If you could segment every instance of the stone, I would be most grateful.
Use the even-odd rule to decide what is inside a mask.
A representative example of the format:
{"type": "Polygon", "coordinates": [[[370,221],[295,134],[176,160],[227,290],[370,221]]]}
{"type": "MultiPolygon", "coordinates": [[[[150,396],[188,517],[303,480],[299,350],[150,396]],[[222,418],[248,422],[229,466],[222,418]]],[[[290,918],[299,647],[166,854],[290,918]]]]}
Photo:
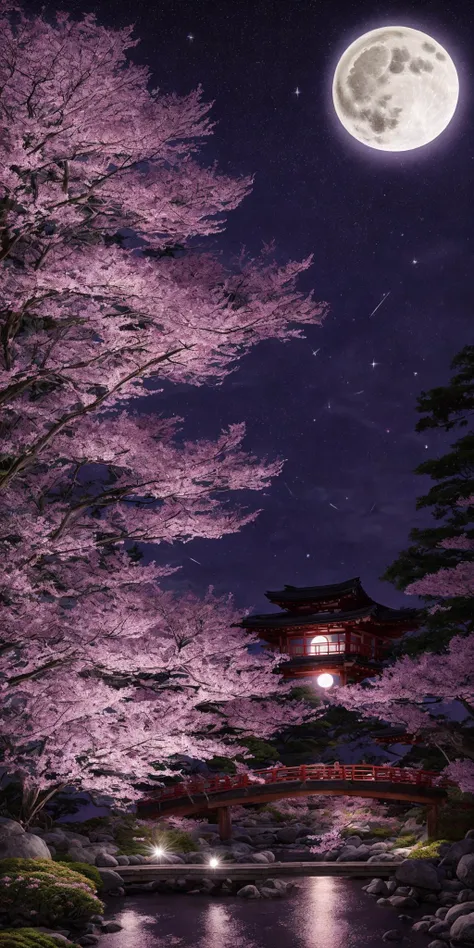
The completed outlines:
{"type": "Polygon", "coordinates": [[[369,856],[367,860],[368,863],[374,863],[390,862],[398,859],[393,853],[389,852],[381,852],[369,856]]]}
{"type": "Polygon", "coordinates": [[[452,844],[444,855],[440,862],[440,865],[448,864],[449,865],[458,863],[462,856],[474,853],[474,838],[467,838],[452,844]]]}
{"type": "Polygon", "coordinates": [[[242,898],[251,899],[256,899],[261,897],[260,893],[255,885],[249,884],[243,887],[236,892],[237,896],[242,898]]]}
{"type": "Polygon", "coordinates": [[[129,857],[125,855],[119,855],[115,857],[118,865],[126,866],[130,864],[130,857],[129,857]]]}
{"type": "Polygon", "coordinates": [[[247,834],[236,834],[233,838],[236,842],[243,843],[252,847],[253,841],[252,837],[247,834]]]}
{"type": "Polygon", "coordinates": [[[114,856],[104,852],[98,852],[95,858],[95,863],[97,867],[107,867],[111,868],[115,867],[119,865],[118,860],[114,856]]]}
{"type": "Polygon", "coordinates": [[[398,915],[398,919],[401,921],[406,924],[410,924],[410,926],[413,922],[413,920],[412,916],[408,915],[402,913],[398,915]]]}
{"type": "Polygon", "coordinates": [[[411,891],[411,886],[398,886],[395,891],[393,895],[399,895],[404,896],[411,895],[415,894],[411,891]]]}
{"type": "Polygon", "coordinates": [[[75,939],[77,944],[83,946],[96,945],[99,941],[99,935],[87,934],[75,939]]]}
{"type": "Polygon", "coordinates": [[[117,872],[112,869],[106,868],[99,868],[99,872],[102,880],[103,890],[105,892],[110,892],[121,887],[123,883],[123,879],[117,872]]]}
{"type": "Polygon", "coordinates": [[[471,829],[466,832],[465,837],[466,839],[473,838],[474,838],[474,829],[471,829]]]}
{"type": "Polygon", "coordinates": [[[451,892],[441,892],[438,897],[438,900],[441,905],[450,906],[454,905],[457,901],[456,894],[451,892]]]}
{"type": "Polygon", "coordinates": [[[274,853],[270,850],[264,850],[261,854],[266,856],[268,862],[271,863],[275,862],[275,857],[274,853]]]}
{"type": "Polygon", "coordinates": [[[345,838],[345,845],[350,846],[360,846],[362,842],[360,836],[354,835],[345,838]]]}
{"type": "Polygon", "coordinates": [[[377,899],[377,904],[383,906],[390,906],[391,904],[390,899],[385,897],[381,897],[377,899]]]}
{"type": "Polygon", "coordinates": [[[131,855],[127,857],[129,865],[136,865],[140,864],[140,861],[138,856],[135,855],[131,855]]]}
{"type": "Polygon", "coordinates": [[[387,930],[383,935],[381,939],[385,942],[399,942],[404,940],[403,934],[399,929],[387,930]]]}
{"type": "Polygon", "coordinates": [[[413,931],[416,931],[424,933],[428,932],[432,923],[431,921],[425,920],[414,922],[413,927],[413,931]]]}
{"type": "Polygon", "coordinates": [[[389,897],[388,901],[393,907],[398,908],[418,908],[418,902],[410,896],[403,896],[395,895],[389,897]]]}
{"type": "Polygon", "coordinates": [[[464,902],[466,903],[457,904],[449,908],[446,913],[445,918],[447,922],[452,925],[457,918],[463,916],[461,915],[469,914],[474,912],[474,902],[464,902]]]}
{"type": "Polygon", "coordinates": [[[117,922],[110,921],[104,923],[101,927],[101,931],[106,934],[113,933],[117,932],[122,930],[123,926],[117,922]]]}
{"type": "Polygon", "coordinates": [[[380,879],[376,879],[366,887],[367,893],[371,895],[381,895],[385,896],[389,895],[388,888],[384,880],[380,879]]]}
{"type": "Polygon", "coordinates": [[[95,861],[96,857],[95,854],[92,854],[85,849],[77,846],[71,846],[68,850],[68,854],[74,861],[87,863],[95,866],[95,861]]]}
{"type": "Polygon", "coordinates": [[[388,848],[388,844],[384,842],[375,842],[377,843],[370,844],[369,847],[371,854],[374,854],[387,852],[388,848]]]}
{"type": "Polygon", "coordinates": [[[88,845],[90,844],[90,840],[88,836],[74,832],[63,830],[64,836],[71,842],[73,841],[88,845]]]}
{"type": "Polygon", "coordinates": [[[450,929],[450,937],[452,942],[468,946],[474,945],[474,913],[470,913],[470,914],[459,917],[452,925],[450,929]]]}
{"type": "Polygon", "coordinates": [[[283,893],[276,889],[272,888],[268,888],[264,886],[260,886],[259,890],[262,897],[267,898],[283,898],[283,893]]]}
{"type": "Polygon", "coordinates": [[[299,835],[300,827],[298,826],[288,826],[280,828],[276,832],[276,838],[278,842],[285,843],[291,843],[295,842],[299,835]]]}
{"type": "Polygon", "coordinates": [[[0,840],[3,840],[4,837],[11,836],[21,835],[25,833],[24,828],[18,822],[5,817],[0,817],[0,840]]]}
{"type": "Polygon", "coordinates": [[[412,885],[424,889],[432,890],[437,892],[441,890],[441,885],[435,868],[430,864],[421,860],[412,860],[408,859],[403,861],[400,865],[396,867],[395,876],[398,883],[412,885]]]}
{"type": "Polygon", "coordinates": [[[439,908],[435,911],[435,917],[442,920],[446,917],[447,912],[450,910],[449,907],[444,906],[439,908]]]}
{"type": "Polygon", "coordinates": [[[342,851],[337,861],[346,862],[354,861],[358,862],[367,861],[370,855],[371,855],[369,847],[361,843],[360,845],[352,847],[345,847],[342,851]]]}
{"type": "Polygon", "coordinates": [[[438,939],[434,940],[428,944],[428,948],[446,948],[446,942],[445,942],[438,939]]]}
{"type": "Polygon", "coordinates": [[[463,890],[463,883],[456,879],[447,879],[443,881],[443,890],[451,891],[457,894],[458,893],[463,890]]]}
{"type": "Polygon", "coordinates": [[[449,924],[441,920],[439,920],[431,925],[429,929],[429,933],[434,935],[435,934],[443,934],[449,930],[449,924]]]}
{"type": "Polygon", "coordinates": [[[51,859],[51,853],[47,845],[42,838],[33,834],[24,832],[22,827],[14,821],[8,820],[4,820],[0,825],[0,859],[7,858],[51,859]],[[19,826],[19,830],[15,828],[19,826]]]}
{"type": "Polygon", "coordinates": [[[474,888],[474,854],[463,855],[457,865],[456,874],[459,880],[464,883],[466,887],[474,888]]]}
{"type": "Polygon", "coordinates": [[[262,851],[258,853],[254,853],[249,856],[249,862],[260,864],[268,864],[269,861],[266,856],[262,851]]]}
{"type": "Polygon", "coordinates": [[[474,889],[470,889],[464,888],[458,893],[457,898],[457,902],[474,901],[474,889]]]}

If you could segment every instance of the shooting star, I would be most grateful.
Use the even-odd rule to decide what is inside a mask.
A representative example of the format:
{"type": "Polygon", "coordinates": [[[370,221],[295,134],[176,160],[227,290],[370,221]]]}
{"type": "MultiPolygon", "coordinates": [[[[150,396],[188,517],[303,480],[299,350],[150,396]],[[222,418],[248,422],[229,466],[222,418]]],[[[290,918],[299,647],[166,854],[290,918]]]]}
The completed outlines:
{"type": "Polygon", "coordinates": [[[375,502],[370,509],[369,513],[370,513],[375,509],[376,505],[375,502]]]}
{"type": "Polygon", "coordinates": [[[329,503],[330,506],[337,510],[340,509],[337,506],[331,503],[329,503]]]}
{"type": "Polygon", "coordinates": [[[189,557],[190,560],[198,565],[202,565],[202,563],[201,563],[195,559],[191,557],[189,557]]]}
{"type": "Polygon", "coordinates": [[[364,390],[361,390],[355,393],[352,394],[354,395],[359,395],[364,393],[364,390]]]}
{"type": "Polygon", "coordinates": [[[295,496],[292,490],[291,490],[286,482],[283,482],[284,485],[287,489],[292,497],[294,497],[295,496]]]}
{"type": "Polygon", "coordinates": [[[375,308],[369,315],[370,317],[374,315],[379,308],[388,297],[392,291],[388,291],[382,298],[381,300],[375,308]]]}
{"type": "Polygon", "coordinates": [[[315,356],[322,350],[319,348],[315,350],[312,350],[312,355],[315,356]]]}

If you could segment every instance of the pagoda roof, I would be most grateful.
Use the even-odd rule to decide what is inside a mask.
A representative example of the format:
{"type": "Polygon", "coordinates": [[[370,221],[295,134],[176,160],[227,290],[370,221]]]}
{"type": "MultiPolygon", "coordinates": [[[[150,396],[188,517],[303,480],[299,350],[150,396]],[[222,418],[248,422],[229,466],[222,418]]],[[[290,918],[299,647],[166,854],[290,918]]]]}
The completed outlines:
{"type": "Polygon", "coordinates": [[[266,591],[265,596],[271,601],[290,601],[299,602],[307,600],[327,599],[333,597],[339,597],[354,594],[360,595],[361,593],[369,600],[370,598],[363,589],[361,582],[360,577],[355,577],[340,583],[303,587],[299,587],[291,585],[285,585],[282,589],[274,591],[266,591]]]}
{"type": "Polygon", "coordinates": [[[420,615],[420,610],[408,608],[394,609],[373,602],[364,607],[342,612],[325,612],[308,614],[292,613],[253,614],[244,619],[242,623],[243,627],[271,628],[284,628],[290,626],[340,624],[346,622],[359,622],[364,619],[373,619],[378,623],[390,625],[394,623],[418,619],[420,615]]]}

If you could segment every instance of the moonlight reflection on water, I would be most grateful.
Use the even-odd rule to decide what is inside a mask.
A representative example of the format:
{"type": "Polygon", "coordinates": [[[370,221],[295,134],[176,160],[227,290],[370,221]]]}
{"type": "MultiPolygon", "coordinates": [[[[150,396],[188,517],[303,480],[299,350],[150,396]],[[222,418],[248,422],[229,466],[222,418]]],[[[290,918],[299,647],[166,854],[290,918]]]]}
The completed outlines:
{"type": "MultiPolygon", "coordinates": [[[[124,926],[122,931],[105,936],[98,948],[277,948],[381,948],[383,932],[400,926],[396,910],[383,909],[361,891],[364,882],[330,877],[310,877],[297,879],[299,890],[286,898],[275,900],[260,899],[252,901],[226,896],[217,897],[153,894],[110,900],[106,917],[119,921],[124,926]]],[[[426,936],[419,933],[410,933],[410,948],[426,948],[426,936]]],[[[419,909],[416,917],[421,917],[423,910],[419,909]]]]}

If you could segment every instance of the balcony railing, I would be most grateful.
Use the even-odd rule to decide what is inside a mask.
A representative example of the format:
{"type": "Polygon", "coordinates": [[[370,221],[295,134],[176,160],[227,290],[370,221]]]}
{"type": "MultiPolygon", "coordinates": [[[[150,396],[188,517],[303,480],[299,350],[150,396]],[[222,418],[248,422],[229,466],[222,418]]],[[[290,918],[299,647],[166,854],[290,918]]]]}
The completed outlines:
{"type": "Polygon", "coordinates": [[[311,657],[350,654],[358,655],[376,660],[381,659],[381,654],[380,650],[369,645],[356,642],[347,643],[342,641],[312,644],[310,638],[306,641],[298,644],[294,643],[289,640],[282,654],[286,654],[292,657],[310,656],[311,657]]]}

